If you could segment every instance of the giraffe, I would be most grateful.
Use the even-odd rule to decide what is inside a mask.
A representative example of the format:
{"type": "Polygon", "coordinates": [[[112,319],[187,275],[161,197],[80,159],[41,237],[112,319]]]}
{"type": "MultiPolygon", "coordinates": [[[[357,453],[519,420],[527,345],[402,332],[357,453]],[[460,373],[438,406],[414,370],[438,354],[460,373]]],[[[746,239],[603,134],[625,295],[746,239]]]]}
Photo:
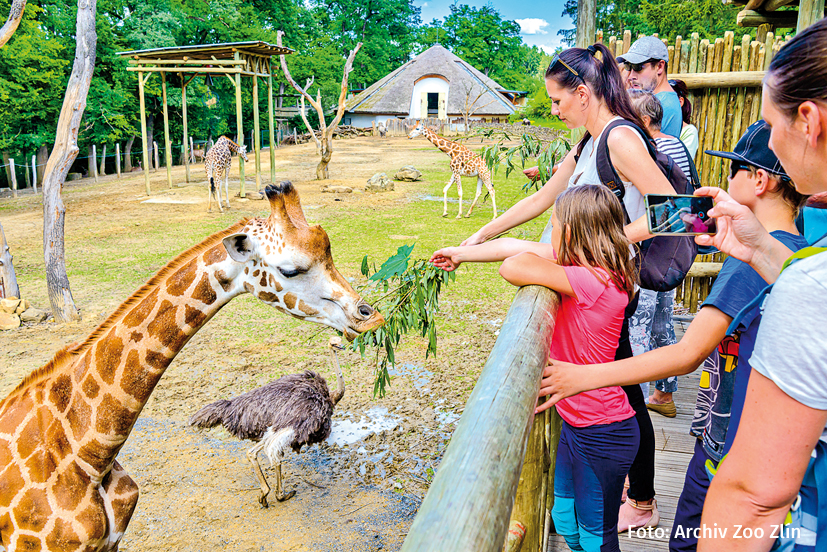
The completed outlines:
{"type": "Polygon", "coordinates": [[[221,136],[205,156],[205,168],[209,185],[209,206],[208,211],[212,210],[212,200],[214,195],[217,197],[219,209],[223,213],[221,201],[221,183],[222,175],[224,178],[224,188],[226,199],[227,207],[230,208],[228,186],[229,174],[231,163],[231,152],[237,152],[247,163],[246,146],[237,144],[225,136],[221,136]],[[219,181],[218,187],[216,188],[214,177],[219,181]]]}
{"type": "Polygon", "coordinates": [[[493,221],[497,216],[495,193],[490,171],[482,158],[463,145],[439,136],[431,129],[420,123],[409,135],[409,140],[421,135],[423,135],[437,147],[451,158],[450,167],[453,174],[443,190],[444,209],[442,217],[447,217],[447,193],[452,184],[456,182],[459,198],[459,210],[456,218],[462,218],[462,193],[461,176],[477,176],[477,185],[475,198],[465,216],[469,217],[481,193],[483,183],[491,195],[493,207],[493,221]]]}
{"type": "Polygon", "coordinates": [[[138,486],[115,459],[162,374],[190,338],[232,298],[247,292],[285,314],[339,329],[349,340],[384,323],[383,316],[362,300],[333,265],[328,236],[320,226],[308,226],[293,184],[286,182],[265,189],[272,210],[268,218],[244,219],[177,256],[123,303],[83,341],[61,349],[49,363],[31,373],[0,404],[0,551],[9,552],[24,550],[77,551],[116,551],[138,501],[138,486]]]}

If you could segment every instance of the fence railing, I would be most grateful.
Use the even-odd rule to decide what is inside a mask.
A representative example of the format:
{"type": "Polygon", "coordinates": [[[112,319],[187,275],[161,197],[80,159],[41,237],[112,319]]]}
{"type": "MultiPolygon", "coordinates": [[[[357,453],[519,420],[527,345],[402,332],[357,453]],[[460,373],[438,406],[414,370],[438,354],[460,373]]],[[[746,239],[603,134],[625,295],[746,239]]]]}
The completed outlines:
{"type": "MultiPolygon", "coordinates": [[[[519,521],[527,528],[522,550],[536,552],[544,545],[550,504],[545,498],[549,493],[551,462],[559,435],[559,425],[545,423],[557,413],[548,412],[535,417],[534,410],[541,377],[547,358],[560,297],[546,287],[526,286],[519,290],[508,312],[495,345],[476,384],[429,489],[402,547],[402,552],[441,551],[501,552],[511,518],[519,521]]],[[[540,240],[549,243],[550,224],[540,240]]]]}

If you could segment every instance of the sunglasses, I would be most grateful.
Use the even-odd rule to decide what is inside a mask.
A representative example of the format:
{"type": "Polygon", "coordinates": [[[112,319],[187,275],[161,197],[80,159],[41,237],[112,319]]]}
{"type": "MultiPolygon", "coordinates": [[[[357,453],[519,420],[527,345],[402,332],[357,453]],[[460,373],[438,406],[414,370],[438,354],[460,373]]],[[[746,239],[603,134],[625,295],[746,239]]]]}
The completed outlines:
{"type": "Polygon", "coordinates": [[[751,165],[745,164],[734,160],[731,161],[729,177],[730,179],[734,179],[738,172],[746,170],[751,170],[751,165]]]}
{"type": "Polygon", "coordinates": [[[559,55],[555,55],[553,58],[549,67],[553,70],[558,63],[563,65],[566,69],[574,75],[582,80],[582,78],[577,71],[560,58],[559,55]]]}
{"type": "Polygon", "coordinates": [[[622,62],[627,71],[640,73],[649,64],[656,60],[651,60],[651,59],[644,62],[638,64],[634,64],[629,62],[622,62]]]}

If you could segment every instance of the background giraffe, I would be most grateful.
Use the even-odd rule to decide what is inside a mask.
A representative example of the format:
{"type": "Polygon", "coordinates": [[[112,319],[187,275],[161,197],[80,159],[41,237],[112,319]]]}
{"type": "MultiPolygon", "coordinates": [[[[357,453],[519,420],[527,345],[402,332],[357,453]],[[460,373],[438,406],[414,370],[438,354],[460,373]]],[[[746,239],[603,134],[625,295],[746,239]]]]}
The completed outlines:
{"type": "Polygon", "coordinates": [[[61,349],[50,362],[32,373],[0,403],[0,550],[116,551],[138,500],[138,487],[115,459],[162,374],[189,339],[230,300],[246,291],[285,314],[333,327],[350,339],[383,323],[382,316],[362,300],[333,266],[328,237],[321,227],[307,225],[293,184],[287,182],[265,189],[272,210],[269,218],[246,219],[212,236],[172,260],[110,315],[85,341],[61,349]]]}
{"type": "Polygon", "coordinates": [[[237,152],[247,163],[246,148],[245,144],[240,146],[225,136],[222,135],[205,156],[205,168],[207,176],[210,196],[209,197],[209,206],[208,210],[211,211],[213,195],[216,195],[220,211],[223,212],[221,201],[221,183],[222,175],[224,178],[224,187],[227,207],[230,207],[229,199],[228,184],[229,175],[232,158],[230,152],[237,152]],[[216,188],[214,178],[220,182],[216,188]]]}
{"type": "Polygon", "coordinates": [[[410,140],[422,134],[437,147],[451,158],[450,166],[452,173],[451,178],[443,190],[444,209],[442,217],[447,216],[447,192],[452,183],[456,182],[459,199],[459,209],[456,218],[460,218],[462,214],[462,193],[461,176],[477,176],[477,185],[475,197],[465,217],[469,217],[481,193],[482,186],[484,183],[492,199],[493,209],[493,220],[497,217],[495,194],[491,173],[482,158],[463,145],[439,136],[431,129],[420,123],[414,131],[409,135],[410,140]]]}

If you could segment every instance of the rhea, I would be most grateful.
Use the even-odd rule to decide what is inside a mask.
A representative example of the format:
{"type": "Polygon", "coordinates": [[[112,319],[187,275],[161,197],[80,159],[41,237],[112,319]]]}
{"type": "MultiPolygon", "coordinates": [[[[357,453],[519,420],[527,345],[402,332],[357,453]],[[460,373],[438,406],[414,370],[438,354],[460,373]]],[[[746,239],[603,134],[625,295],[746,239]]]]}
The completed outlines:
{"type": "Polygon", "coordinates": [[[271,491],[257,459],[262,450],[276,469],[276,498],[280,503],[296,495],[294,490],[284,494],[281,466],[285,454],[291,449],[298,454],[302,446],[324,441],[331,434],[331,420],[334,407],[343,398],[345,387],[337,353],[342,347],[340,337],[333,337],[329,342],[339,385],[335,392],[330,391],[325,379],[318,373],[308,370],[298,374],[290,374],[232,399],[217,401],[203,407],[190,419],[189,424],[201,428],[209,428],[222,425],[237,438],[251,440],[257,443],[247,451],[247,457],[261,486],[260,505],[268,507],[267,495],[271,491]]]}

